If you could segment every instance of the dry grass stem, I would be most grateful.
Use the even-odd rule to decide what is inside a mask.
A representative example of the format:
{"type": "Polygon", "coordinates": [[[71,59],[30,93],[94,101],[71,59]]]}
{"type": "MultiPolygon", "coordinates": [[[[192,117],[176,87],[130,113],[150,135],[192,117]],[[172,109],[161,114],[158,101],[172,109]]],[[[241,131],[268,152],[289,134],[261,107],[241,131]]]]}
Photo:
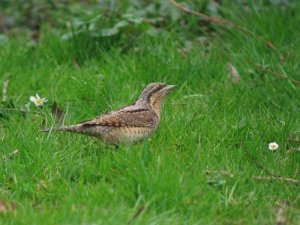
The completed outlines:
{"type": "Polygon", "coordinates": [[[9,84],[9,80],[7,80],[3,82],[2,96],[2,100],[5,101],[7,100],[7,89],[9,84]]]}
{"type": "Polygon", "coordinates": [[[275,180],[282,181],[290,183],[297,185],[300,185],[300,180],[293,179],[293,178],[282,177],[278,176],[280,177],[272,176],[252,176],[252,178],[256,180],[259,180],[264,181],[262,180],[269,181],[273,181],[275,180]]]}
{"type": "Polygon", "coordinates": [[[237,24],[229,20],[217,17],[215,17],[209,16],[203,13],[198,12],[188,8],[185,6],[179,3],[174,0],[170,0],[171,3],[179,9],[187,13],[188,13],[199,16],[208,22],[217,24],[222,25],[226,27],[231,27],[241,31],[254,37],[264,42],[268,48],[269,48],[275,51],[276,49],[275,45],[271,42],[267,40],[262,36],[260,36],[256,34],[250,30],[237,24]]]}
{"type": "Polygon", "coordinates": [[[261,70],[269,73],[277,77],[281,78],[286,79],[296,84],[300,85],[300,81],[295,80],[290,78],[286,75],[273,71],[270,70],[266,68],[262,65],[258,64],[254,64],[255,66],[261,70]]]}
{"type": "Polygon", "coordinates": [[[206,175],[215,174],[220,174],[224,176],[230,177],[234,177],[233,176],[232,172],[231,174],[230,171],[224,170],[219,170],[221,171],[215,170],[206,170],[205,173],[206,175]]]}

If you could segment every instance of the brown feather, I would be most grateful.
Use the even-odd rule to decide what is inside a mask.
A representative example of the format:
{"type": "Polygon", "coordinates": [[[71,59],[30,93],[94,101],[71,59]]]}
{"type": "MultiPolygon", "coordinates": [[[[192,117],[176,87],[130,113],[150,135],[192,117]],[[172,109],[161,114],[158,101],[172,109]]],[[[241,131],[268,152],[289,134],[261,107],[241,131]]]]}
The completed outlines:
{"type": "Polygon", "coordinates": [[[109,114],[104,115],[91,120],[82,122],[83,127],[84,126],[104,126],[123,127],[127,126],[140,127],[153,127],[158,121],[158,117],[155,112],[151,111],[147,109],[137,109],[139,110],[129,111],[115,111],[109,114]]]}

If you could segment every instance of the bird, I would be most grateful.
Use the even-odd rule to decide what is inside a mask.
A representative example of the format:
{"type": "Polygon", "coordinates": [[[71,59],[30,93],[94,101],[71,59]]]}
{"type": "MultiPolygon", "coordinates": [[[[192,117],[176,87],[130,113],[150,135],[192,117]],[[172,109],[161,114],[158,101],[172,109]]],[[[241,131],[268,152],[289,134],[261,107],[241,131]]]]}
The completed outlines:
{"type": "Polygon", "coordinates": [[[95,137],[109,144],[117,145],[123,143],[133,143],[141,141],[151,136],[159,125],[161,113],[161,108],[164,96],[171,90],[177,86],[175,85],[170,85],[160,82],[154,82],[145,86],[137,100],[132,104],[107,113],[101,115],[91,119],[83,121],[77,124],[62,126],[58,128],[41,130],[42,132],[59,131],[73,132],[95,137]]]}

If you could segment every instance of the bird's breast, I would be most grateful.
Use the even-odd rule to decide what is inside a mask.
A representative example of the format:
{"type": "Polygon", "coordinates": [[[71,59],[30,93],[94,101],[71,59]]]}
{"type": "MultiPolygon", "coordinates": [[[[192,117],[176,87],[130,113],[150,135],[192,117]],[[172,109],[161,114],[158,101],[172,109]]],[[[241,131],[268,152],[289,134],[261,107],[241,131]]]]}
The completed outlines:
{"type": "Polygon", "coordinates": [[[140,141],[150,136],[156,129],[156,127],[117,127],[119,128],[115,128],[103,136],[104,141],[108,142],[109,143],[114,143],[131,142],[135,142],[140,141]]]}

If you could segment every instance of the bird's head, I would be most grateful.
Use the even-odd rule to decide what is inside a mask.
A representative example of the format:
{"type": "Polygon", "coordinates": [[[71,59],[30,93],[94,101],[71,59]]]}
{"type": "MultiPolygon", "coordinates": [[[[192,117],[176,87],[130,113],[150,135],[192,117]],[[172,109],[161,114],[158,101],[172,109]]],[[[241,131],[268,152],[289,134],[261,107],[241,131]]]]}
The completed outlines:
{"type": "Polygon", "coordinates": [[[176,87],[176,85],[169,85],[162,83],[158,82],[156,83],[151,83],[146,86],[143,90],[138,99],[137,103],[139,103],[148,104],[158,115],[160,114],[160,110],[163,98],[170,90],[176,87]]]}

